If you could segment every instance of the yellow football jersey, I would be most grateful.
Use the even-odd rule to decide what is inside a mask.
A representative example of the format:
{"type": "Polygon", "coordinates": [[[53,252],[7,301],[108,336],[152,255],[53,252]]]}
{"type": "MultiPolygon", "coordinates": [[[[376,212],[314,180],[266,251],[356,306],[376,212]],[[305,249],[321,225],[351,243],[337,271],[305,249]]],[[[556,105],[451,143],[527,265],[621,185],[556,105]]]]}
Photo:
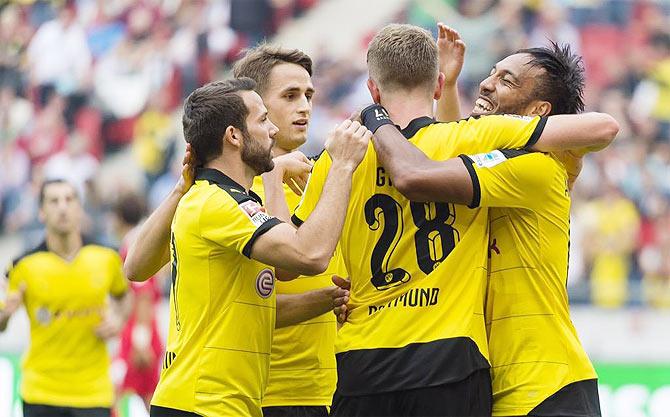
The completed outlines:
{"type": "MultiPolygon", "coordinates": [[[[561,389],[572,383],[596,378],[596,374],[579,340],[569,315],[567,286],[570,198],[567,186],[567,175],[563,166],[549,155],[519,151],[497,151],[471,157],[469,167],[474,183],[480,185],[479,206],[516,207],[514,208],[490,208],[490,270],[485,311],[492,373],[494,416],[509,416],[526,415],[538,405],[561,389]]],[[[580,415],[593,415],[588,412],[593,403],[593,398],[572,397],[569,406],[569,410],[581,410],[580,415]]],[[[554,403],[550,406],[558,416],[563,405],[554,403]]]]}
{"type": "Polygon", "coordinates": [[[121,257],[113,250],[93,244],[85,244],[70,262],[48,250],[47,245],[43,244],[14,261],[9,271],[9,292],[15,292],[25,284],[24,303],[30,322],[30,345],[23,359],[22,368],[21,397],[29,403],[71,407],[111,407],[113,399],[113,389],[109,373],[110,361],[105,341],[96,336],[95,329],[100,324],[108,303],[108,295],[121,296],[127,291],[127,283],[123,274],[121,257]]]}
{"type": "MultiPolygon", "coordinates": [[[[337,328],[336,319],[332,311],[299,324],[274,330],[268,385],[262,404],[264,406],[318,406],[331,404],[337,378],[334,345],[337,328]]],[[[328,268],[323,274],[316,276],[301,276],[291,281],[278,281],[276,288],[278,294],[298,294],[321,288],[332,286],[331,275],[336,274],[345,276],[340,256],[336,253],[328,268]]],[[[285,197],[291,213],[299,203],[300,197],[284,184],[285,197]]],[[[252,188],[264,201],[265,196],[262,179],[259,175],[254,180],[252,188]]]]}
{"type": "MultiPolygon", "coordinates": [[[[370,144],[364,159],[354,173],[351,197],[340,243],[345,266],[352,280],[349,320],[338,332],[336,343],[338,374],[338,391],[343,395],[356,395],[403,390],[436,385],[462,380],[476,370],[488,368],[485,324],[483,315],[486,278],[488,235],[488,212],[451,204],[410,202],[395,189],[370,144]]],[[[465,153],[523,146],[538,140],[546,119],[529,119],[507,116],[489,116],[448,123],[436,123],[429,117],[415,119],[401,132],[431,159],[443,160],[465,153]]],[[[316,205],[331,163],[330,157],[325,152],[316,163],[295,218],[304,221],[316,205]]]]}
{"type": "Polygon", "coordinates": [[[268,266],[249,258],[253,244],[258,237],[280,223],[278,219],[268,216],[262,208],[261,199],[216,169],[198,169],[195,183],[179,203],[172,223],[171,256],[172,283],[170,301],[170,321],[166,351],[159,383],[154,394],[152,405],[191,412],[210,417],[241,415],[261,417],[261,402],[267,381],[275,316],[274,272],[268,266]]]}

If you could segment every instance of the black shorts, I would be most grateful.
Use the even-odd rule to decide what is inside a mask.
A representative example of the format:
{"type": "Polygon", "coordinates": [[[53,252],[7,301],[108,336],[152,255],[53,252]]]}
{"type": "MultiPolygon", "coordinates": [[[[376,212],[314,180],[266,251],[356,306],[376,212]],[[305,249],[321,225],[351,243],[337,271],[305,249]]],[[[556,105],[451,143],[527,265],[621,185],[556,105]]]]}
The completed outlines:
{"type": "Polygon", "coordinates": [[[478,417],[491,416],[492,408],[492,393],[489,369],[482,369],[475,372],[462,381],[430,387],[361,396],[341,396],[336,391],[330,416],[337,417],[390,417],[419,416],[464,417],[478,417]]]}
{"type": "Polygon", "coordinates": [[[274,406],[270,407],[262,407],[263,417],[328,417],[328,410],[326,406],[274,406]]]}
{"type": "Polygon", "coordinates": [[[597,379],[593,379],[575,382],[564,387],[551,396],[546,399],[531,411],[527,416],[544,417],[600,417],[601,415],[597,379]]]}
{"type": "Polygon", "coordinates": [[[175,409],[151,405],[150,410],[150,417],[200,417],[199,415],[191,412],[175,409]]]}
{"type": "Polygon", "coordinates": [[[102,407],[87,408],[63,407],[39,404],[30,404],[23,401],[23,416],[26,417],[110,417],[111,413],[111,409],[102,407]]]}

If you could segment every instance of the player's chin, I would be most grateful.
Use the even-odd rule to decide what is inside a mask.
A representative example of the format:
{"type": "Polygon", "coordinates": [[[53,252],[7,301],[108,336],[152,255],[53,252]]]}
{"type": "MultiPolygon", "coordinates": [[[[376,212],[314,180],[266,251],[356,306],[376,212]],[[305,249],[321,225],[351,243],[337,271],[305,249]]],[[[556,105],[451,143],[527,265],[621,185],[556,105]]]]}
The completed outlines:
{"type": "Polygon", "coordinates": [[[263,167],[263,172],[261,172],[261,174],[267,172],[269,172],[273,170],[275,166],[275,164],[271,157],[268,161],[267,160],[264,169],[263,167]]]}
{"type": "Polygon", "coordinates": [[[292,134],[290,140],[295,149],[299,147],[304,144],[307,140],[307,130],[305,129],[293,129],[292,134]]]}

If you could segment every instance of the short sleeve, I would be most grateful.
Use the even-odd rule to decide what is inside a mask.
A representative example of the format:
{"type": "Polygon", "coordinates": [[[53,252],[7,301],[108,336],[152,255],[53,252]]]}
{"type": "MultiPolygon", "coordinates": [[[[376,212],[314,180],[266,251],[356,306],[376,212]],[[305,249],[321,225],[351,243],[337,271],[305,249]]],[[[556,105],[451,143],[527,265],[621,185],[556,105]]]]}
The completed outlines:
{"type": "Polygon", "coordinates": [[[111,254],[110,267],[110,272],[112,277],[110,289],[110,294],[115,297],[120,297],[124,295],[128,290],[128,283],[123,272],[123,265],[121,257],[116,253],[111,254]]]}
{"type": "Polygon", "coordinates": [[[545,195],[547,190],[551,189],[561,183],[565,185],[567,178],[563,168],[556,161],[546,154],[529,152],[524,150],[497,150],[491,152],[473,155],[460,155],[471,177],[473,185],[473,200],[469,208],[484,207],[510,207],[534,209],[540,206],[544,203],[540,196],[545,195]]]}
{"type": "Polygon", "coordinates": [[[458,150],[457,154],[462,153],[466,154],[492,151],[498,149],[529,148],[539,140],[547,120],[547,117],[533,117],[510,115],[491,115],[489,116],[473,117],[459,123],[458,139],[454,144],[458,150]]]}
{"type": "Polygon", "coordinates": [[[13,293],[18,291],[21,285],[25,280],[24,276],[21,272],[21,267],[18,262],[11,262],[6,271],[6,279],[8,280],[8,284],[7,293],[13,293]]]}
{"type": "Polygon", "coordinates": [[[273,227],[281,223],[279,219],[269,216],[261,205],[250,197],[234,199],[223,191],[212,194],[205,203],[200,216],[200,229],[202,237],[220,246],[237,251],[245,256],[250,258],[252,246],[258,238],[273,227]]]}
{"type": "Polygon", "coordinates": [[[292,217],[292,221],[296,226],[300,226],[309,216],[315,208],[322,193],[329,170],[332,162],[328,154],[324,151],[314,165],[309,179],[301,200],[292,217]]]}
{"type": "MultiPolygon", "coordinates": [[[[2,270],[4,276],[0,278],[7,281],[7,285],[6,292],[4,295],[5,297],[11,293],[17,291],[18,287],[17,274],[14,267],[14,262],[10,262],[6,269],[2,270]],[[10,280],[10,276],[14,276],[14,283],[10,280]]],[[[4,297],[0,297],[0,309],[3,309],[5,305],[5,301],[4,297]]]]}

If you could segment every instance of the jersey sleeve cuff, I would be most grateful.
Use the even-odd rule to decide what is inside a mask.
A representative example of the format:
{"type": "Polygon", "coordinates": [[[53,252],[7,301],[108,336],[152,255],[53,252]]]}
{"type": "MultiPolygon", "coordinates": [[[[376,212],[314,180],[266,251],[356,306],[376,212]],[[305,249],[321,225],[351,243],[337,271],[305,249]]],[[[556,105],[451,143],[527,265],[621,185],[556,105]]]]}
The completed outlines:
{"type": "Polygon", "coordinates": [[[292,223],[297,227],[299,227],[305,222],[299,218],[296,214],[293,214],[291,218],[292,223]]]}
{"type": "Polygon", "coordinates": [[[531,136],[528,141],[524,147],[525,149],[529,149],[537,143],[544,129],[547,122],[548,118],[547,116],[542,116],[538,122],[531,136]]]}
{"type": "Polygon", "coordinates": [[[471,204],[468,205],[469,208],[473,209],[479,207],[481,202],[481,189],[480,184],[477,173],[473,166],[474,162],[471,158],[465,155],[459,155],[459,157],[463,162],[470,176],[472,181],[473,191],[473,198],[471,204]]]}
{"type": "Polygon", "coordinates": [[[250,258],[251,252],[253,245],[258,238],[275,226],[283,222],[277,218],[272,217],[256,229],[249,240],[245,245],[241,253],[248,258],[250,258]]]}

